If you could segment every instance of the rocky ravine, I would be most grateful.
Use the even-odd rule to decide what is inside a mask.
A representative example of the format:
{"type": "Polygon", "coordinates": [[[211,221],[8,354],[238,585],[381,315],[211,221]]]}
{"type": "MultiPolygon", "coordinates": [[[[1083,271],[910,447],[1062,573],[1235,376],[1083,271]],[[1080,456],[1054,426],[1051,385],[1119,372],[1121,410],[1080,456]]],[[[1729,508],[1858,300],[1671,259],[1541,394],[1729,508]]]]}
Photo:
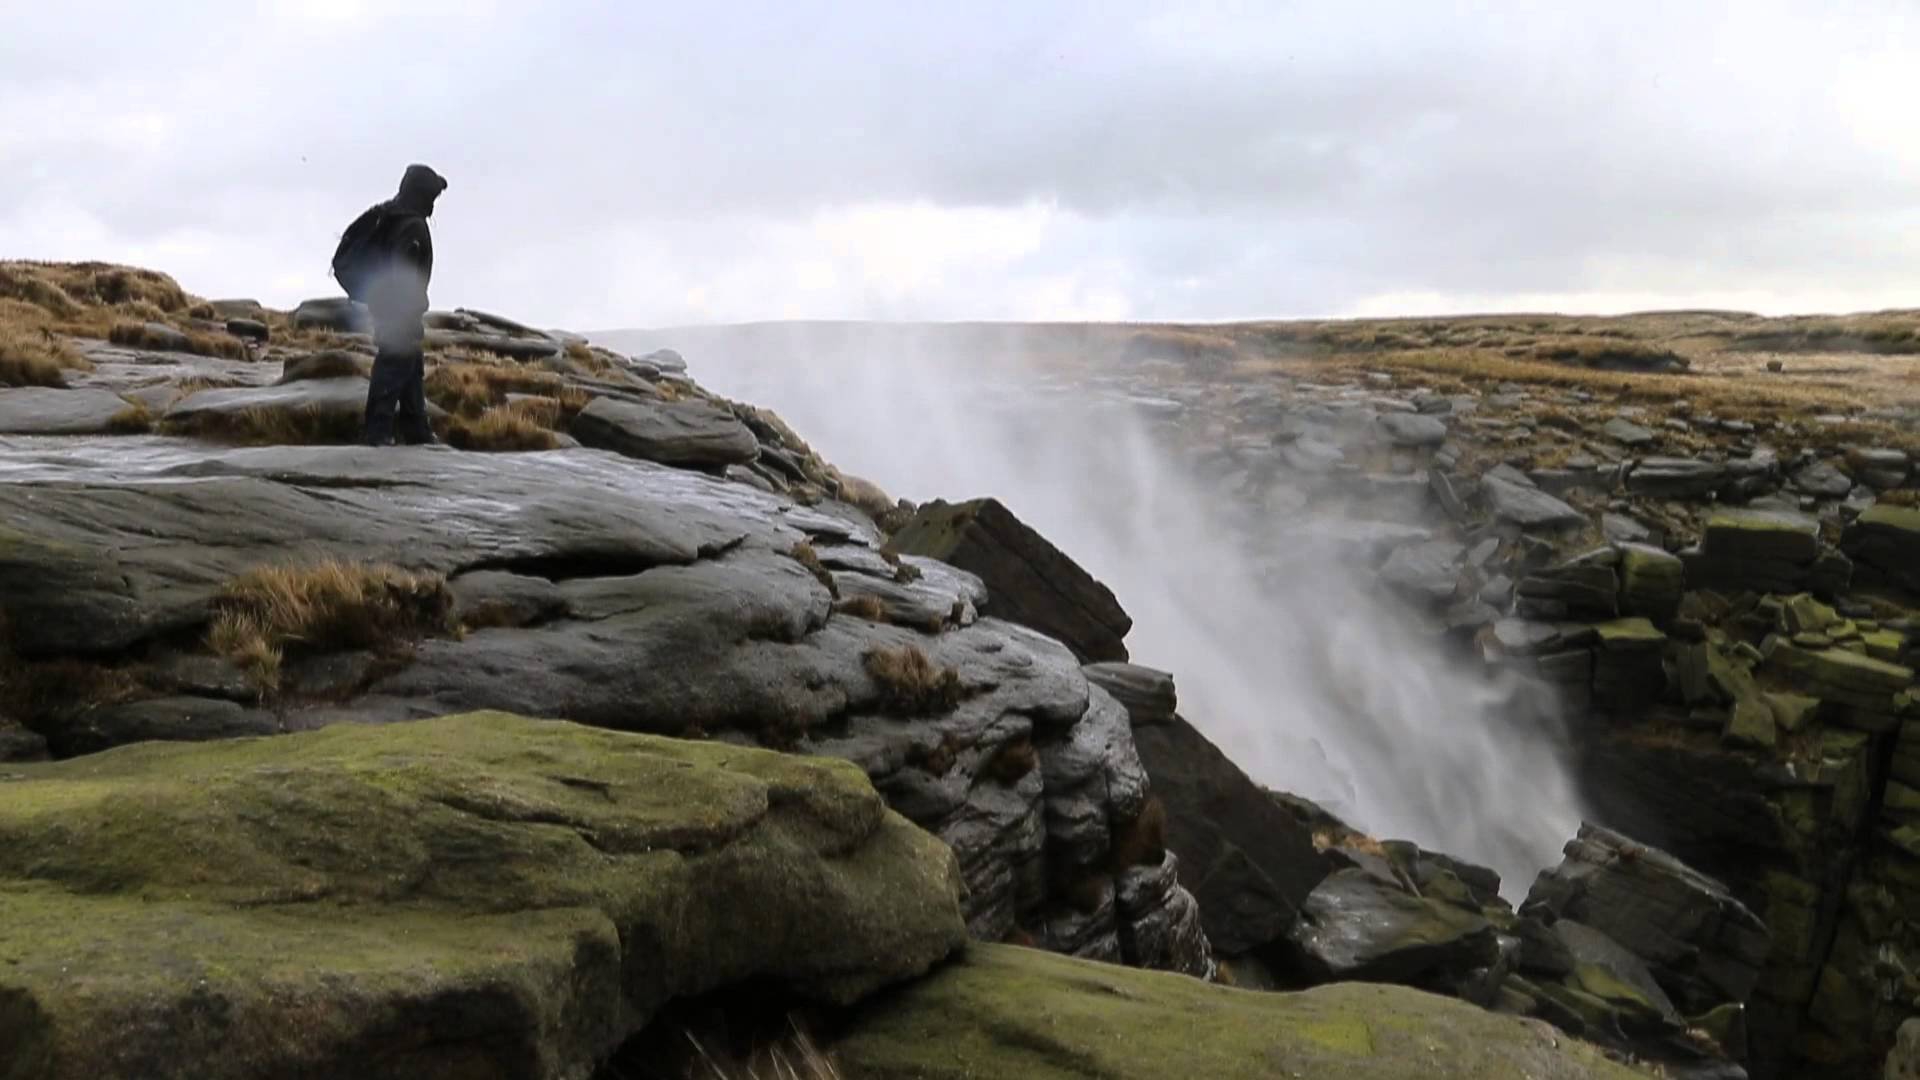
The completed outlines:
{"type": "MultiPolygon", "coordinates": [[[[903,988],[969,938],[1208,976],[1273,986],[1346,979],[1400,982],[1543,1018],[1628,1056],[1729,1076],[1753,968],[1753,916],[1717,883],[1626,839],[1590,832],[1517,914],[1497,901],[1486,871],[1406,845],[1378,845],[1303,803],[1260,790],[1177,716],[1170,678],[1122,663],[1127,616],[1064,555],[990,503],[907,509],[826,465],[774,416],[705,394],[670,354],[633,359],[482,313],[435,313],[435,394],[449,438],[514,454],[316,445],[351,437],[365,346],[347,308],[315,303],[288,317],[239,302],[191,306],[159,287],[130,302],[121,271],[86,269],[103,304],[152,308],[176,325],[75,342],[64,385],[0,391],[0,594],[9,627],[0,721],[1,896],[0,1073],[57,1076],[586,1076],[677,999],[759,986],[836,1011],[827,1028],[850,1075],[1139,1075],[1337,1070],[1348,1076],[1620,1075],[1592,1049],[1523,1022],[1393,988],[1262,996],[982,946],[903,988]],[[1147,1016],[1233,1016],[1204,1050],[1139,1042],[1147,1016]],[[271,344],[209,350],[204,337],[224,330],[271,344]],[[1058,639],[992,615],[1013,611],[1058,639]]],[[[1880,715],[1834,649],[1796,641],[1817,689],[1864,715],[1880,715]]],[[[1651,623],[1564,646],[1657,657],[1668,641],[1651,623]]],[[[60,309],[43,286],[23,301],[60,309]]]]}

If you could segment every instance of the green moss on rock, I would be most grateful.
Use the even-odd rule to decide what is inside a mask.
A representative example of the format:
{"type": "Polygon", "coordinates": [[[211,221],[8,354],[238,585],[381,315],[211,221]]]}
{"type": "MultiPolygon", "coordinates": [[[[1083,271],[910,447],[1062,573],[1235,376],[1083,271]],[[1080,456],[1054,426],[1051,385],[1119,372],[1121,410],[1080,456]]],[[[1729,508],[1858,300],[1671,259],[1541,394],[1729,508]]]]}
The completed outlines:
{"type": "Polygon", "coordinates": [[[857,767],[841,762],[626,734],[494,713],[384,726],[342,725],[298,735],[202,744],[142,744],[63,762],[0,771],[0,1012],[16,1021],[0,1044],[0,1076],[64,1078],[352,1075],[368,1077],[553,1077],[582,1075],[669,999],[758,978],[837,1004],[923,970],[964,941],[957,870],[949,849],[888,810],[857,767]]]}
{"type": "Polygon", "coordinates": [[[1175,975],[1112,967],[1014,947],[975,944],[959,961],[866,1007],[833,1052],[847,1080],[975,1080],[1004,1077],[1028,1080],[1143,1080],[1190,1076],[1226,1080],[1295,1076],[1329,1080],[1460,1080],[1525,1076],[1541,1080],[1630,1080],[1641,1075],[1605,1060],[1598,1051],[1536,1023],[1494,1014],[1456,1000],[1385,984],[1343,983],[1295,994],[1265,994],[1230,989],[1175,975]]]}

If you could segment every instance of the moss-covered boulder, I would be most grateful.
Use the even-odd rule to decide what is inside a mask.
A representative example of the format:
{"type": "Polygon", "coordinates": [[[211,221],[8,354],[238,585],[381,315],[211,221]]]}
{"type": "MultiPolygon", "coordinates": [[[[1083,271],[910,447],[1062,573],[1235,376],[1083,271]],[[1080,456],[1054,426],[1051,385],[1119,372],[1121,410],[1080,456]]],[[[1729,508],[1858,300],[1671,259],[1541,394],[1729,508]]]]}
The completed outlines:
{"type": "Polygon", "coordinates": [[[304,734],[203,744],[141,744],[56,764],[0,766],[0,1076],[45,1078],[404,1077],[581,1077],[671,998],[761,979],[813,999],[839,1004],[926,969],[965,940],[951,851],[888,810],[859,769],[844,762],[631,735],[487,712],[383,727],[342,725],[304,734]]]}
{"type": "Polygon", "coordinates": [[[1541,1080],[1631,1080],[1642,1075],[1608,1061],[1597,1051],[1539,1023],[1497,1015],[1461,1002],[1397,986],[1346,982],[1295,994],[1263,994],[1221,987],[1174,975],[1111,967],[1008,946],[972,945],[959,962],[868,1005],[833,1051],[847,1080],[973,1080],[1004,1077],[1026,1080],[1162,1080],[1169,1077],[1241,1078],[1304,1077],[1350,1080],[1460,1080],[1524,1076],[1541,1080]]]}

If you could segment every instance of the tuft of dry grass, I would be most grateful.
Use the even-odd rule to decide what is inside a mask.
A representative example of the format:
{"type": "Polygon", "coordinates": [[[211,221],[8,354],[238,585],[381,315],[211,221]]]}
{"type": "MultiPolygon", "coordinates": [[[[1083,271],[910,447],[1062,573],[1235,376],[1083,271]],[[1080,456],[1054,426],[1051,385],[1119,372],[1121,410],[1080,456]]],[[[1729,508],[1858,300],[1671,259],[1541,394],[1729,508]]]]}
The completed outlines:
{"type": "Polygon", "coordinates": [[[494,452],[527,452],[551,450],[560,446],[556,433],[529,416],[532,411],[509,406],[493,406],[477,417],[455,415],[447,422],[446,441],[460,450],[494,452]]]}
{"type": "Polygon", "coordinates": [[[0,263],[0,296],[26,302],[65,322],[75,322],[93,326],[100,325],[99,309],[118,308],[128,312],[159,312],[164,315],[185,312],[192,301],[171,277],[151,271],[96,262],[74,263],[11,261],[0,263]]]}
{"type": "Polygon", "coordinates": [[[957,671],[936,665],[921,648],[914,644],[895,647],[877,647],[868,651],[863,658],[865,668],[881,692],[880,707],[887,713],[903,716],[930,715],[950,711],[963,698],[963,688],[957,671]]]}
{"type": "Polygon", "coordinates": [[[678,1009],[679,1014],[660,1021],[613,1056],[595,1075],[603,1080],[840,1080],[841,1074],[826,1050],[815,1040],[800,1013],[788,1011],[776,1027],[770,1018],[757,1017],[751,1004],[744,1012],[711,1007],[706,1010],[678,1009]]]}
{"type": "Polygon", "coordinates": [[[28,329],[0,326],[0,385],[58,387],[65,385],[65,373],[69,370],[88,370],[92,366],[76,350],[44,329],[28,329]]]}
{"type": "Polygon", "coordinates": [[[1378,839],[1361,833],[1332,828],[1321,828],[1314,831],[1312,835],[1312,842],[1316,851],[1323,852],[1336,847],[1343,847],[1384,858],[1388,857],[1386,850],[1378,839]]]}
{"type": "Polygon", "coordinates": [[[1592,368],[1628,369],[1638,371],[1661,371],[1688,367],[1688,361],[1672,349],[1647,343],[1604,339],[1597,340],[1575,338],[1535,344],[1530,354],[1537,359],[1592,368]]]}
{"type": "Polygon", "coordinates": [[[225,412],[200,412],[188,417],[162,420],[159,428],[166,433],[237,446],[296,445],[347,445],[359,442],[364,434],[364,417],[350,411],[307,406],[298,408],[255,408],[225,412]]]}
{"type": "Polygon", "coordinates": [[[834,608],[838,612],[868,621],[885,624],[889,621],[886,606],[879,598],[871,594],[861,594],[841,600],[834,608]]]}
{"type": "Polygon", "coordinates": [[[831,598],[838,601],[840,595],[839,588],[832,575],[821,561],[815,548],[808,542],[803,540],[795,543],[789,550],[788,554],[826,588],[831,598]]]}
{"type": "Polygon", "coordinates": [[[1116,831],[1110,849],[1110,864],[1116,872],[1138,865],[1158,865],[1165,860],[1167,815],[1164,803],[1155,795],[1149,799],[1135,819],[1116,831]]]}
{"type": "Polygon", "coordinates": [[[411,572],[388,564],[348,562],[330,559],[308,564],[256,567],[231,580],[214,601],[214,617],[207,637],[209,648],[239,665],[264,692],[277,688],[282,660],[288,651],[311,653],[350,649],[380,649],[429,634],[454,632],[451,595],[441,574],[411,572]]]}
{"type": "Polygon", "coordinates": [[[584,342],[575,341],[568,344],[565,349],[566,357],[578,364],[587,371],[596,374],[605,373],[613,368],[614,364],[608,357],[584,342]]]}
{"type": "Polygon", "coordinates": [[[109,432],[121,435],[145,434],[153,430],[155,422],[148,405],[143,401],[130,401],[126,406],[110,418],[107,425],[109,432]]]}
{"type": "Polygon", "coordinates": [[[685,1035],[695,1054],[695,1064],[686,1074],[689,1080],[838,1080],[841,1074],[830,1058],[805,1031],[796,1026],[785,1039],[765,1043],[741,1057],[727,1055],[703,1042],[690,1030],[685,1035]]]}
{"type": "Polygon", "coordinates": [[[567,388],[562,377],[554,372],[531,368],[507,360],[483,361],[469,358],[476,354],[448,353],[425,377],[425,390],[428,398],[451,414],[477,417],[493,407],[505,404],[508,394],[530,394],[559,399],[567,388]]]}
{"type": "Polygon", "coordinates": [[[249,358],[246,342],[226,334],[217,335],[162,326],[151,322],[129,320],[114,323],[108,331],[108,341],[124,347],[160,351],[185,351],[197,355],[242,360],[249,358]]]}

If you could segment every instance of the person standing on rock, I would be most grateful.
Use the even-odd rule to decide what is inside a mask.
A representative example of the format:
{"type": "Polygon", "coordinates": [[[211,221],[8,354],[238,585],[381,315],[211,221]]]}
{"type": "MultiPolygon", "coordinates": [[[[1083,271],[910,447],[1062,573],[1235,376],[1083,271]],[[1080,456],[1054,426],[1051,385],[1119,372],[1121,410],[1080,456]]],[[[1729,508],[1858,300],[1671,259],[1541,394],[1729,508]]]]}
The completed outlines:
{"type": "Polygon", "coordinates": [[[393,443],[397,417],[401,441],[414,445],[437,443],[428,422],[424,392],[424,316],[429,306],[427,290],[434,260],[428,219],[438,196],[447,188],[447,181],[426,165],[416,164],[407,167],[395,198],[368,208],[344,233],[333,259],[333,274],[353,300],[366,304],[371,317],[376,348],[365,412],[365,442],[379,447],[393,443]]]}

